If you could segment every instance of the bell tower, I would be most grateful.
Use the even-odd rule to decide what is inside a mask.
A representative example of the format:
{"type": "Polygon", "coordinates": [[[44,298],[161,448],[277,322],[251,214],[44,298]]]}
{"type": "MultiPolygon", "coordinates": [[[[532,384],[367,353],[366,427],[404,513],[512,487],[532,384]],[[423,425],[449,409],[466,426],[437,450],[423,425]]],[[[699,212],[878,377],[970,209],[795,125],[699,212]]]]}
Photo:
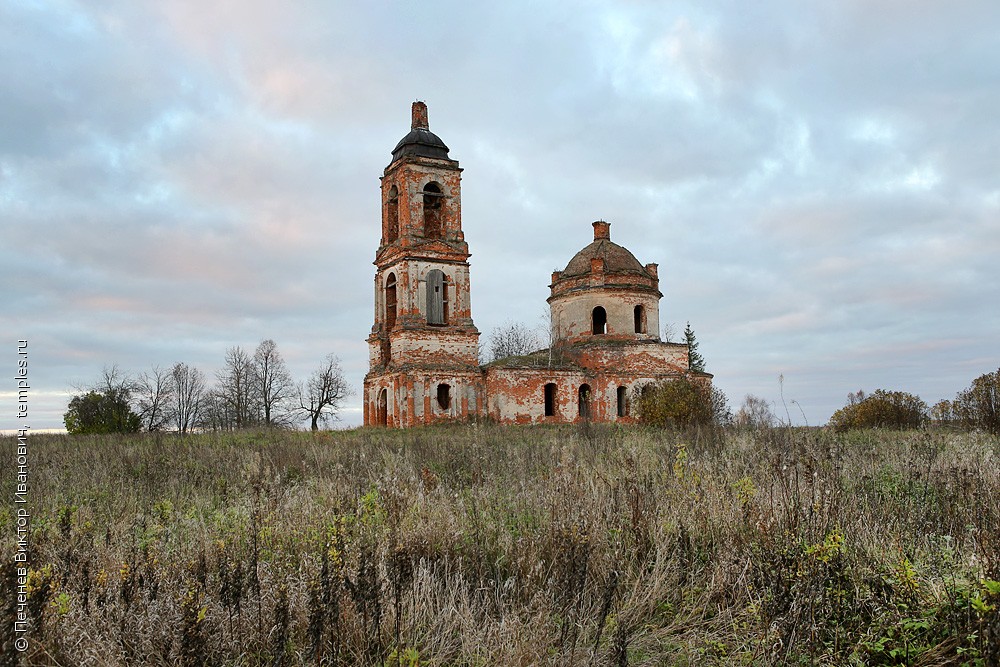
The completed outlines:
{"type": "Polygon", "coordinates": [[[461,169],[442,140],[429,130],[427,105],[419,101],[412,104],[411,129],[392,150],[392,158],[381,179],[381,237],[376,255],[374,323],[369,337],[370,369],[365,381],[365,425],[408,426],[448,419],[461,419],[475,413],[482,397],[482,380],[478,365],[478,332],[471,317],[469,255],[461,223],[461,169]]]}

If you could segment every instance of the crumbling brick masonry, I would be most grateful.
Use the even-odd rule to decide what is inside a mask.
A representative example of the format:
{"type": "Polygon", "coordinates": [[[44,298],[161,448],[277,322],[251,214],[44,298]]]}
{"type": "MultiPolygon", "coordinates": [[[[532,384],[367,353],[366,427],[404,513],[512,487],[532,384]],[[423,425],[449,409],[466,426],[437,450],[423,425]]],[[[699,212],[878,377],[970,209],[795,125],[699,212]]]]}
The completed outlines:
{"type": "Polygon", "coordinates": [[[402,427],[487,416],[501,423],[519,423],[635,420],[632,399],[647,384],[693,375],[708,383],[711,375],[689,371],[686,345],[661,342],[659,335],[659,290],[657,264],[642,265],[629,250],[610,241],[610,223],[593,222],[594,240],[571,259],[564,270],[552,273],[549,299],[553,348],[480,366],[478,358],[479,333],[472,320],[468,246],[463,235],[461,217],[461,169],[442,140],[429,130],[426,104],[413,103],[411,131],[393,148],[392,160],[382,176],[382,238],[375,257],[374,322],[369,338],[370,368],[364,383],[364,424],[402,427]]]}

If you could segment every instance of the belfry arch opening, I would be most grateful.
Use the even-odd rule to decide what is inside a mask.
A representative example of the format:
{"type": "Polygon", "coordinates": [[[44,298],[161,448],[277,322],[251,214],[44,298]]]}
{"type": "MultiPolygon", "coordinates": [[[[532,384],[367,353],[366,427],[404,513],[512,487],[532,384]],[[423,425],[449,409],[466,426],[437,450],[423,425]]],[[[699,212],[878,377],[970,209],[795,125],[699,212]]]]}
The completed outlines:
{"type": "Polygon", "coordinates": [[[394,273],[390,273],[386,281],[384,292],[385,302],[385,317],[386,329],[390,330],[395,326],[397,311],[397,281],[394,273]]]}
{"type": "Polygon", "coordinates": [[[389,190],[386,207],[386,243],[393,243],[399,237],[399,200],[398,189],[394,184],[389,190]]]}
{"type": "Polygon", "coordinates": [[[634,332],[640,334],[646,333],[646,323],[645,310],[642,305],[636,305],[634,308],[634,332]]]}
{"type": "Polygon", "coordinates": [[[444,195],[440,185],[435,182],[429,182],[423,188],[424,237],[429,238],[436,239],[443,237],[443,203],[444,195]]]}
{"type": "Polygon", "coordinates": [[[601,306],[596,306],[592,312],[592,335],[601,335],[606,333],[607,329],[607,314],[605,309],[601,306]]]}

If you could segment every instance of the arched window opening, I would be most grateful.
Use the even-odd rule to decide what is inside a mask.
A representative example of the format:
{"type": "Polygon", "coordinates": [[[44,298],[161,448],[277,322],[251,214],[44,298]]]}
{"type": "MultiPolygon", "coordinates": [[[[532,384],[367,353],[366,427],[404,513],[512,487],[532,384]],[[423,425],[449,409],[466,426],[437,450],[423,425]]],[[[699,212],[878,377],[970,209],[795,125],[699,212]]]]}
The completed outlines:
{"type": "Polygon", "coordinates": [[[450,385],[442,383],[437,386],[437,402],[439,407],[443,410],[449,410],[451,401],[450,390],[451,389],[450,385]]]}
{"type": "Polygon", "coordinates": [[[389,191],[386,210],[386,237],[387,243],[392,243],[399,237],[399,206],[398,189],[394,184],[389,191]]]}
{"type": "Polygon", "coordinates": [[[591,417],[591,388],[587,383],[580,386],[578,394],[578,408],[579,416],[588,419],[591,417]]]}
{"type": "Polygon", "coordinates": [[[443,234],[442,224],[443,202],[444,196],[442,191],[440,185],[435,182],[430,182],[424,186],[423,194],[424,216],[424,235],[428,238],[441,238],[443,234]]]}
{"type": "Polygon", "coordinates": [[[617,417],[623,417],[627,416],[627,392],[625,386],[619,386],[617,389],[617,417]]]}
{"type": "Polygon", "coordinates": [[[377,425],[383,426],[387,426],[388,422],[388,402],[387,391],[384,387],[378,394],[377,417],[377,425]]]}
{"type": "Polygon", "coordinates": [[[544,387],[544,414],[547,418],[555,415],[556,401],[556,383],[547,383],[544,387]]]}
{"type": "Polygon", "coordinates": [[[385,287],[385,315],[386,329],[390,330],[395,326],[397,311],[397,283],[395,273],[390,273],[387,279],[385,287]]]}
{"type": "Polygon", "coordinates": [[[645,311],[642,305],[636,305],[634,309],[634,331],[639,334],[646,333],[645,311]]]}
{"type": "Polygon", "coordinates": [[[435,269],[427,273],[426,284],[427,323],[431,325],[446,325],[448,321],[448,285],[447,278],[441,270],[435,269]]]}
{"type": "Polygon", "coordinates": [[[605,308],[598,306],[592,310],[592,334],[597,335],[605,334],[607,326],[607,314],[605,308]]]}

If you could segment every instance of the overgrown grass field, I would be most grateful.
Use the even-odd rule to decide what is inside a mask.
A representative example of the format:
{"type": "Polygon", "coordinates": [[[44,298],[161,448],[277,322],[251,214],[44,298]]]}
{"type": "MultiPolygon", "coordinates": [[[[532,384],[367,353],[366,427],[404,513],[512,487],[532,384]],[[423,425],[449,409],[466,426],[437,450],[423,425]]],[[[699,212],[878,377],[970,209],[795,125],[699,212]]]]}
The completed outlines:
{"type": "MultiPolygon", "coordinates": [[[[803,429],[716,430],[688,433],[613,427],[505,427],[472,425],[398,431],[371,429],[316,434],[278,431],[194,435],[30,436],[31,565],[29,607],[33,622],[26,664],[79,665],[906,665],[999,664],[1000,647],[1000,442],[995,436],[941,431],[837,433],[803,429]]],[[[2,664],[13,664],[15,509],[10,499],[0,507],[2,664]]],[[[2,497],[13,499],[14,481],[4,465],[2,497]]],[[[14,439],[4,438],[0,456],[14,461],[14,439]]]]}

